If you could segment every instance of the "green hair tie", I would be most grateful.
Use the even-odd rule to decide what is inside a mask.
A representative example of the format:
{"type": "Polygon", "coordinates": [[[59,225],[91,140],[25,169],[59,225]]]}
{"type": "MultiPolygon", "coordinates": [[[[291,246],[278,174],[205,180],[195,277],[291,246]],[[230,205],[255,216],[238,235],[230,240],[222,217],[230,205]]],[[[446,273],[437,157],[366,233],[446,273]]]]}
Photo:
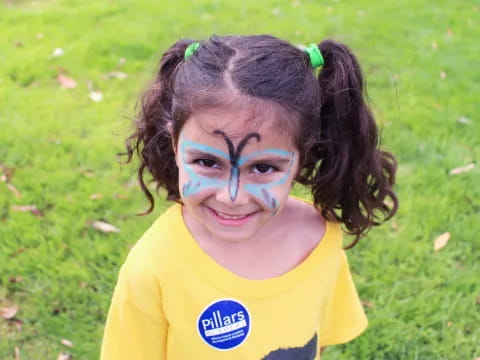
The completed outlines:
{"type": "Polygon", "coordinates": [[[201,43],[195,42],[191,44],[186,48],[184,56],[184,60],[187,60],[190,56],[194,54],[197,49],[199,48],[200,44],[201,43]]]}
{"type": "Polygon", "coordinates": [[[313,43],[312,43],[304,50],[309,56],[311,63],[311,64],[314,69],[320,66],[324,65],[324,59],[317,45],[313,43]]]}

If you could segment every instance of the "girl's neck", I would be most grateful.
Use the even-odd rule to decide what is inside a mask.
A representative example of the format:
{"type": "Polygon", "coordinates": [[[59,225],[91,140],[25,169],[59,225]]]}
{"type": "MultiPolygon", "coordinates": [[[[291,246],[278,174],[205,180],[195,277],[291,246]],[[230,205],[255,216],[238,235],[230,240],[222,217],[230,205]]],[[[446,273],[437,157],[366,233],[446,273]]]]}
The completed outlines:
{"type": "Polygon", "coordinates": [[[228,270],[242,277],[249,279],[264,279],[278,276],[292,269],[302,262],[319,243],[325,231],[325,223],[323,219],[313,206],[302,201],[289,198],[286,206],[257,232],[253,238],[242,241],[234,242],[225,241],[216,237],[205,229],[205,227],[184,211],[184,217],[186,225],[197,243],[207,255],[228,270]]]}

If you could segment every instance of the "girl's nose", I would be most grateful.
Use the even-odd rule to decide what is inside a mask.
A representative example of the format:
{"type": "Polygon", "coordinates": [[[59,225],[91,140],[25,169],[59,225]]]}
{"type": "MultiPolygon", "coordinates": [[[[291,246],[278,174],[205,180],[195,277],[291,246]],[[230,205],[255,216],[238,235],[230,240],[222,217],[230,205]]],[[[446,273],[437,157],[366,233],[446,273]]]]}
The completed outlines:
{"type": "Polygon", "coordinates": [[[241,181],[237,183],[229,183],[225,186],[217,189],[216,194],[216,200],[221,203],[228,205],[242,205],[248,203],[249,198],[248,194],[243,187],[241,181]]]}

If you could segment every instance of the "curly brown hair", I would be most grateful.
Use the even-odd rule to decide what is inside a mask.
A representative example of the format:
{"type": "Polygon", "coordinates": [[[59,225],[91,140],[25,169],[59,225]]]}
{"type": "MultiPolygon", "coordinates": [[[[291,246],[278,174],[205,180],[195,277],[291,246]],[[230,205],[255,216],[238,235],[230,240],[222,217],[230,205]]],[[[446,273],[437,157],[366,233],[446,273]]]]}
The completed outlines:
{"type": "Polygon", "coordinates": [[[322,41],[318,46],[326,62],[317,77],[312,69],[308,54],[287,42],[269,35],[252,36],[214,36],[207,40],[200,42],[200,46],[188,60],[184,59],[185,50],[194,41],[185,39],[176,42],[163,54],[156,77],[143,96],[140,110],[135,122],[135,132],[126,140],[127,162],[131,161],[135,151],[139,157],[138,180],[151,205],[145,214],[153,210],[155,201],[145,182],[144,176],[147,169],[158,189],[165,188],[170,200],[180,201],[178,182],[178,170],[172,145],[177,142],[180,130],[194,110],[217,105],[223,90],[233,88],[242,96],[278,105],[290,114],[295,123],[294,140],[301,156],[300,170],[295,180],[311,188],[314,202],[326,220],[343,223],[348,233],[355,235],[355,239],[347,248],[353,247],[370,228],[391,218],[398,210],[398,200],[393,190],[397,162],[392,154],[379,149],[378,130],[371,112],[364,99],[363,78],[358,61],[347,46],[332,40],[322,41]]]}

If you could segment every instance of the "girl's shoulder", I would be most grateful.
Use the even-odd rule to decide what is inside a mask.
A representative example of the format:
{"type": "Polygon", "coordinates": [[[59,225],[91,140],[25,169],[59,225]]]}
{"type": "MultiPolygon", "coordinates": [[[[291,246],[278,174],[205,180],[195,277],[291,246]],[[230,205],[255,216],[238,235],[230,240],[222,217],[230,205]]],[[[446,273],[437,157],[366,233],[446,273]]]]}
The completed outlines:
{"type": "Polygon", "coordinates": [[[162,213],[150,226],[132,246],[123,266],[133,268],[142,273],[149,273],[151,272],[156,274],[164,268],[169,266],[171,261],[172,248],[173,248],[181,230],[181,213],[179,209],[179,205],[175,204],[162,213]]]}

